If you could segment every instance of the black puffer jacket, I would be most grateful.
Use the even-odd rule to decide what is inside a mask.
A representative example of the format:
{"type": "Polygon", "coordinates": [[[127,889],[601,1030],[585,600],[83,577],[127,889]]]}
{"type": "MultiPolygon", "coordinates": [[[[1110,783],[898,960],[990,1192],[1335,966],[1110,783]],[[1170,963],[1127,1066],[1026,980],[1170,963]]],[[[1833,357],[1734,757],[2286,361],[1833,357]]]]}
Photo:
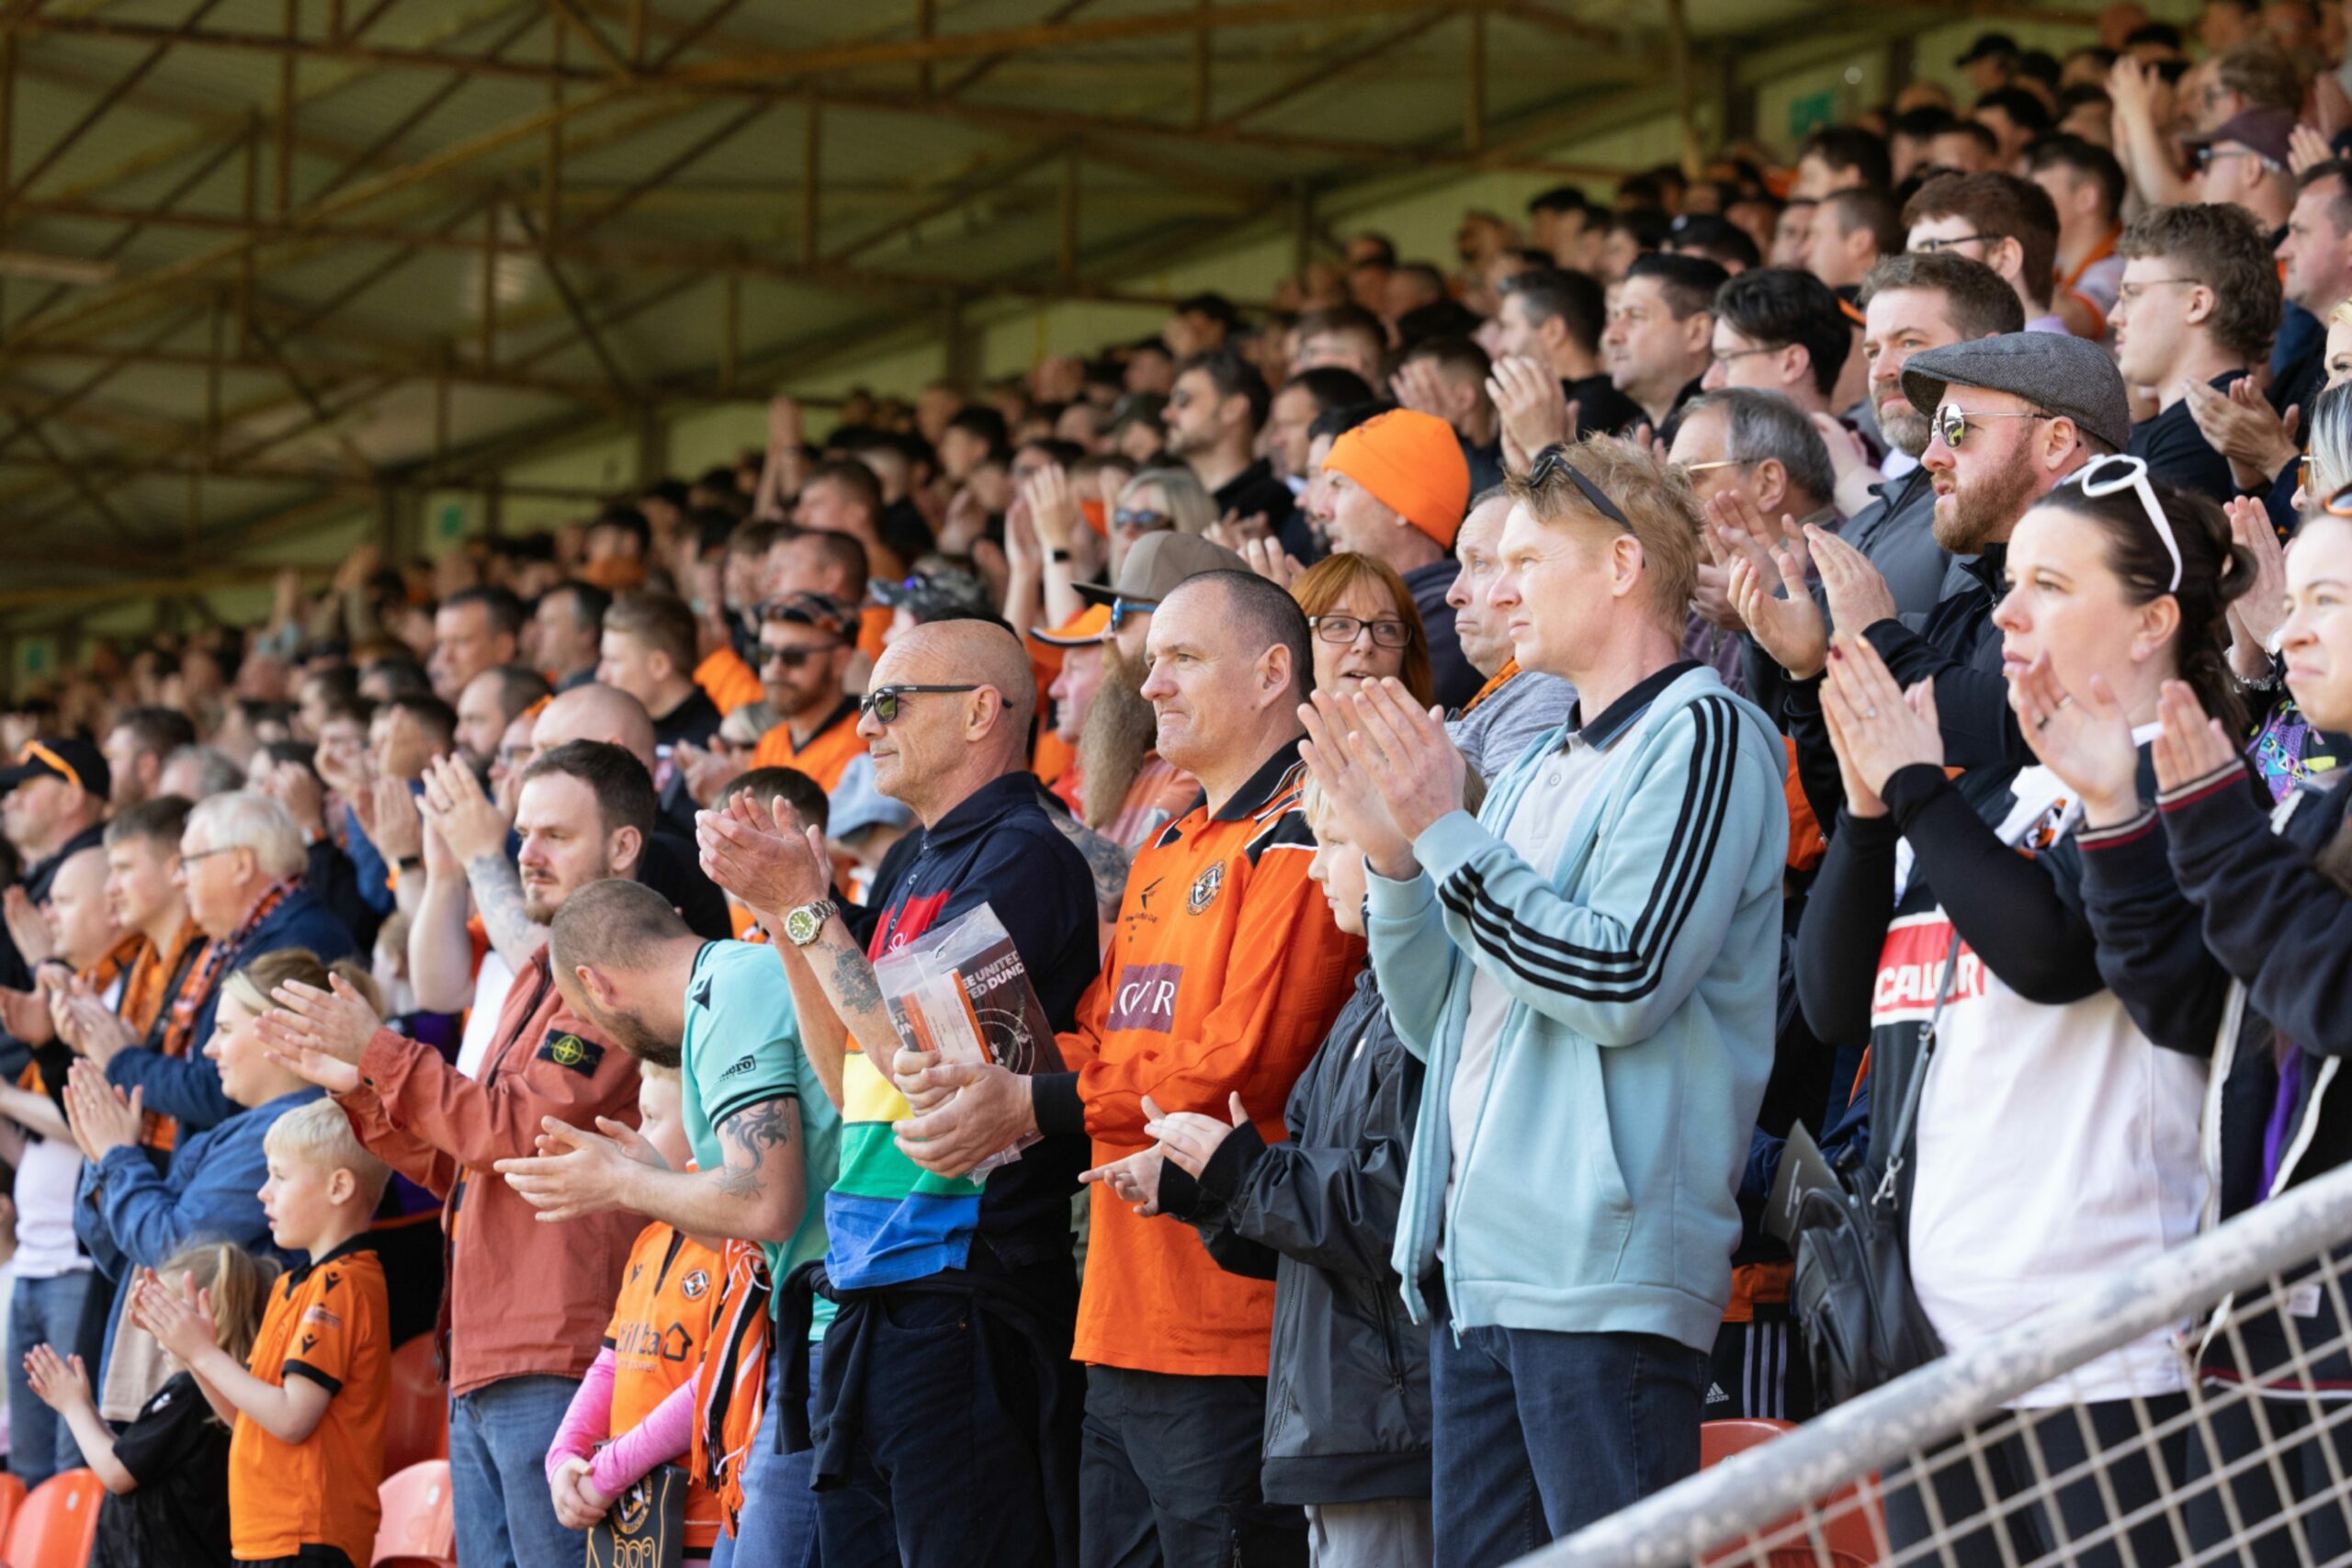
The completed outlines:
{"type": "Polygon", "coordinates": [[[1224,1139],[1195,1187],[1171,1162],[1159,1196],[1163,1210],[1198,1224],[1214,1258],[1228,1271],[1276,1280],[1261,1484],[1268,1502],[1317,1505],[1430,1496],[1430,1417],[1428,1331],[1408,1322],[1390,1257],[1424,1070],[1393,1030],[1369,967],[1286,1102],[1288,1142],[1269,1145],[1247,1124],[1224,1139]]]}

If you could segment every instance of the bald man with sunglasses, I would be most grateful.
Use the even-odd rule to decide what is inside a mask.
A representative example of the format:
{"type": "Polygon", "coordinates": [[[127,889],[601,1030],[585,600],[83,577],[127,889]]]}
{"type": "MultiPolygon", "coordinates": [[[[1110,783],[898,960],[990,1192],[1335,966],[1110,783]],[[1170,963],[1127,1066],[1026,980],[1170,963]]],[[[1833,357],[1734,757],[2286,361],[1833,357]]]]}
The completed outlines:
{"type": "MultiPolygon", "coordinates": [[[[701,819],[704,866],[775,935],[811,1064],[843,1111],[839,1175],[826,1200],[826,1280],[786,1284],[782,1335],[808,1321],[822,1329],[816,1388],[818,1519],[826,1560],[853,1562],[1052,1564],[1056,1542],[1074,1539],[1080,1387],[1070,1352],[1077,1304],[1069,1203],[1088,1151],[1082,1135],[1046,1136],[979,1181],[929,1176],[898,1147],[891,1124],[910,1112],[889,1075],[898,1035],[882,1005],[872,962],[984,905],[1002,922],[1052,1027],[1067,1031],[1098,964],[1095,886],[1086,858],[1049,816],[1027,751],[1038,695],[1027,649],[1001,622],[952,619],[919,625],[895,640],[877,663],[855,719],[879,791],[911,808],[922,827],[901,873],[873,892],[877,924],[862,943],[834,907],[821,835],[798,829],[787,807],[763,814],[733,802],[701,819]]],[[[786,1355],[774,1411],[799,1406],[798,1358],[786,1355]]],[[[776,1562],[746,1547],[738,1562],[776,1562]]],[[[1023,1073],[1058,1063],[1008,1062],[1023,1073]]]]}

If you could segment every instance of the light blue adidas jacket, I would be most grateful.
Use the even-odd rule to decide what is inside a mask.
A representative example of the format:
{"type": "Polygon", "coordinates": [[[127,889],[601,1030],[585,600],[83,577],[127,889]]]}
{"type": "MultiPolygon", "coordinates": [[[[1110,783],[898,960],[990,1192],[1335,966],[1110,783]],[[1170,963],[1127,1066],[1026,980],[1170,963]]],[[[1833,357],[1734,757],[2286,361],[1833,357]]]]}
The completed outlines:
{"type": "Polygon", "coordinates": [[[1369,877],[1370,954],[1401,1038],[1429,1064],[1393,1257],[1415,1320],[1429,1316],[1419,1286],[1441,1259],[1452,1323],[1570,1332],[1659,1334],[1701,1349],[1712,1347],[1730,1294],[1730,1258],[1742,1231],[1735,1196],[1772,1062],[1787,820],[1782,743],[1758,710],[1728,691],[1713,670],[1684,662],[1647,679],[1584,728],[1585,738],[1612,749],[1568,834],[1554,880],[1541,878],[1499,836],[1569,729],[1551,729],[1496,781],[1477,818],[1458,811],[1431,825],[1414,844],[1424,873],[1408,883],[1369,877]],[[1469,1147],[1453,1149],[1449,1108],[1475,964],[1512,998],[1469,1147]],[[1448,1198],[1448,1174],[1459,1155],[1462,1177],[1448,1198]]]}

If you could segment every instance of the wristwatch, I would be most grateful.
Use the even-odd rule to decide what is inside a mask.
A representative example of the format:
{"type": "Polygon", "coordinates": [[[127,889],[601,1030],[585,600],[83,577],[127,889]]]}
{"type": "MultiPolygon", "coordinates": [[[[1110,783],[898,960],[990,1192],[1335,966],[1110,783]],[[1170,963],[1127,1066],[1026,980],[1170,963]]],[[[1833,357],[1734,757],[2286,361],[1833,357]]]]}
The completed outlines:
{"type": "Polygon", "coordinates": [[[818,939],[826,924],[837,912],[837,907],[831,899],[821,899],[788,911],[783,925],[783,933],[795,947],[808,947],[818,939]]]}

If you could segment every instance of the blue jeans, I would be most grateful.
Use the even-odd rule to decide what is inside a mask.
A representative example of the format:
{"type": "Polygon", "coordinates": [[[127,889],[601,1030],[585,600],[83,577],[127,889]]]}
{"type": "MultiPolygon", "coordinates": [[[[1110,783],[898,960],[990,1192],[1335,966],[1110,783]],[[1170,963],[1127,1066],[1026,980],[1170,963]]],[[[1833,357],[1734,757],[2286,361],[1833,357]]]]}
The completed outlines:
{"type": "Polygon", "coordinates": [[[1578,1334],[1484,1326],[1461,1329],[1459,1345],[1442,1309],[1431,1332],[1434,1529],[1437,1568],[1480,1568],[1514,1560],[1698,1471],[1701,1414],[1709,1374],[1709,1355],[1660,1337],[1632,1334],[1578,1334]]]}
{"type": "MultiPolygon", "coordinates": [[[[784,1355],[770,1355],[767,1400],[754,1450],[744,1476],[744,1505],[734,1537],[721,1536],[711,1560],[712,1568],[730,1568],[740,1553],[745,1568],[817,1568],[820,1562],[816,1495],[810,1487],[815,1452],[778,1453],[777,1445],[784,1355]]],[[[807,1348],[812,1414],[821,1347],[812,1342],[807,1348]]]]}
{"type": "Polygon", "coordinates": [[[586,1534],[563,1528],[555,1516],[545,1468],[546,1456],[579,1385],[577,1380],[536,1374],[503,1380],[452,1398],[449,1428],[451,1491],[458,1552],[466,1568],[580,1568],[586,1554],[586,1534]]]}
{"type": "MultiPolygon", "coordinates": [[[[8,1340],[8,1409],[11,1430],[10,1468],[30,1490],[61,1471],[82,1467],[85,1461],[67,1423],[32,1393],[24,1371],[24,1357],[32,1348],[47,1342],[63,1359],[79,1352],[85,1310],[95,1277],[88,1269],[51,1277],[16,1280],[11,1299],[8,1340]]],[[[99,1369],[90,1368],[95,1386],[99,1369]]]]}

